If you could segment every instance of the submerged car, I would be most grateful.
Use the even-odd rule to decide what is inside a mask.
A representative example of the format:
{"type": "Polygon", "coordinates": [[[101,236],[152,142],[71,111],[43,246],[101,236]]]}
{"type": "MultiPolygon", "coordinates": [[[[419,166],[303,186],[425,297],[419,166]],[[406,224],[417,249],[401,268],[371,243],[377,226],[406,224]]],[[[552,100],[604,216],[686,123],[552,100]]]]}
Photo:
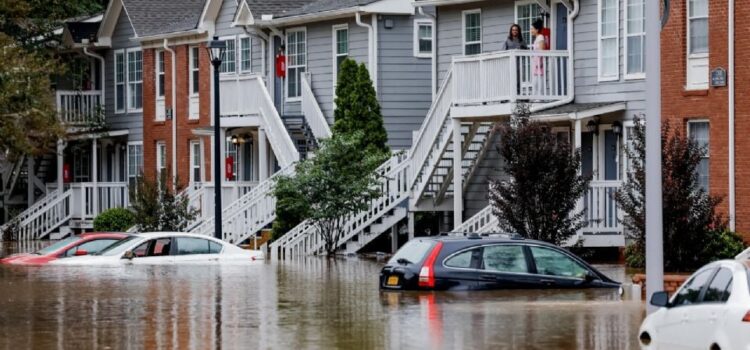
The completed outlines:
{"type": "Polygon", "coordinates": [[[135,234],[114,244],[97,254],[55,261],[51,264],[62,265],[105,265],[138,264],[154,265],[169,264],[202,264],[247,262],[264,259],[261,251],[246,250],[214,238],[202,235],[174,232],[159,232],[157,233],[143,233],[135,234]]]}
{"type": "Polygon", "coordinates": [[[548,243],[507,236],[481,236],[474,234],[467,236],[440,236],[433,238],[418,238],[407,243],[394,255],[382,269],[380,275],[380,288],[387,290],[463,290],[561,288],[619,288],[620,284],[612,280],[570,252],[548,243]]]}
{"type": "Polygon", "coordinates": [[[670,299],[665,291],[653,293],[650,303],[660,308],[648,316],[643,322],[638,333],[642,349],[750,349],[750,260],[745,259],[738,260],[724,260],[711,263],[698,270],[683,284],[670,299]]]}
{"type": "Polygon", "coordinates": [[[9,256],[0,260],[0,264],[27,265],[42,265],[56,260],[99,253],[101,251],[129,236],[128,234],[120,233],[84,233],[80,235],[67,238],[57,242],[45,248],[32,253],[22,253],[9,256]]]}

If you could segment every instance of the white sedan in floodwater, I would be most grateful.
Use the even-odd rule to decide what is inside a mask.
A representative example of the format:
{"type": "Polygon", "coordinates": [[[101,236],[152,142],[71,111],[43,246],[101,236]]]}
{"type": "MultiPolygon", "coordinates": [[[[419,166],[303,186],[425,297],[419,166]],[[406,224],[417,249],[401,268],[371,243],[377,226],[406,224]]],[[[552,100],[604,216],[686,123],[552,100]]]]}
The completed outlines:
{"type": "Polygon", "coordinates": [[[135,234],[116,243],[95,255],[75,257],[55,261],[53,265],[116,265],[127,264],[150,265],[181,264],[244,263],[263,259],[263,254],[256,250],[246,250],[212,237],[187,233],[171,232],[160,232],[156,233],[143,233],[135,234]]]}

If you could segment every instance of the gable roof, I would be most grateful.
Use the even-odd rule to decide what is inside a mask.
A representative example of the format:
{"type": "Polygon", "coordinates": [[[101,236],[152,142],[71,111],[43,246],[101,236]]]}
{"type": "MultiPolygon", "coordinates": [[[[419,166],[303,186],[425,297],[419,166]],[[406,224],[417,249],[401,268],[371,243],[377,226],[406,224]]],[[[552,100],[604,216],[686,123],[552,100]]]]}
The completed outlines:
{"type": "Polygon", "coordinates": [[[197,29],[199,25],[206,1],[202,0],[122,0],[137,36],[141,38],[165,34],[184,32],[197,29]]]}
{"type": "Polygon", "coordinates": [[[233,25],[237,26],[246,25],[257,25],[266,26],[299,24],[349,16],[359,13],[372,14],[414,14],[414,8],[409,0],[242,0],[235,15],[233,25]]]}
{"type": "Polygon", "coordinates": [[[349,8],[368,5],[372,3],[380,1],[381,0],[316,0],[307,3],[305,5],[292,10],[283,15],[277,17],[289,17],[302,15],[306,15],[349,8]]]}

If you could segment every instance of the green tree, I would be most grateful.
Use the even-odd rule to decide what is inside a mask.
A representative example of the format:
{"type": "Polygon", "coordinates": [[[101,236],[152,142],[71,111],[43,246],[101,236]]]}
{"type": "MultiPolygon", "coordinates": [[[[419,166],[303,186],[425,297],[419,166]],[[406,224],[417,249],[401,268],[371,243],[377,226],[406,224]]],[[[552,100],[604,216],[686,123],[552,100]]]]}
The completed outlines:
{"type": "Polygon", "coordinates": [[[297,205],[306,208],[305,213],[325,243],[325,250],[329,256],[334,253],[344,231],[344,225],[351,215],[368,208],[370,200],[380,195],[380,189],[378,185],[379,175],[373,171],[388,158],[387,153],[372,151],[363,151],[360,147],[363,135],[361,131],[350,134],[336,133],[329,139],[322,141],[321,147],[313,158],[298,163],[294,177],[280,177],[274,189],[274,193],[295,192],[294,197],[299,198],[297,205]]]}
{"type": "MultiPolygon", "coordinates": [[[[71,20],[77,17],[94,14],[102,11],[107,2],[106,0],[0,0],[0,31],[13,38],[17,45],[27,49],[42,49],[53,48],[60,39],[60,35],[54,33],[55,29],[60,28],[66,20],[71,20]]],[[[55,52],[51,49],[49,53],[55,52]]]]}
{"type": "Polygon", "coordinates": [[[160,179],[156,181],[140,176],[136,185],[130,187],[131,206],[135,216],[135,224],[140,232],[179,232],[185,230],[189,222],[197,217],[197,209],[189,207],[188,198],[180,194],[178,189],[173,189],[170,183],[166,172],[162,172],[160,179]]]}
{"type": "MultiPolygon", "coordinates": [[[[669,123],[663,123],[661,139],[662,165],[662,179],[664,262],[665,268],[670,271],[687,271],[695,269],[714,259],[732,257],[741,251],[742,245],[737,243],[741,240],[734,233],[726,231],[726,221],[716,210],[723,198],[710,195],[699,185],[697,168],[706,151],[699,144],[688,137],[678,128],[673,130],[669,123]]],[[[631,145],[626,150],[632,165],[632,171],[628,173],[628,180],[616,195],[616,200],[626,214],[623,224],[628,230],[632,242],[626,251],[626,260],[631,267],[644,267],[645,260],[645,126],[636,118],[631,145]]]]}
{"type": "Polygon", "coordinates": [[[95,231],[102,232],[121,232],[126,231],[135,224],[135,220],[133,212],[125,208],[111,208],[99,214],[94,220],[93,225],[95,231]]]}
{"type": "Polygon", "coordinates": [[[382,152],[389,152],[387,142],[388,138],[376,93],[368,71],[364,64],[357,65],[353,60],[347,59],[342,62],[338,77],[335,102],[337,107],[334,112],[335,120],[333,127],[334,132],[350,134],[354,132],[361,131],[363,135],[361,142],[362,148],[382,152]]]}
{"type": "Polygon", "coordinates": [[[528,238],[545,241],[558,245],[563,244],[585,225],[582,212],[576,212],[576,204],[588,188],[590,178],[579,173],[581,162],[580,150],[573,150],[569,142],[558,140],[549,125],[529,120],[529,112],[526,106],[520,104],[516,110],[517,125],[498,125],[500,140],[497,150],[504,161],[502,169],[508,176],[507,180],[491,179],[489,197],[493,213],[498,218],[500,228],[505,231],[517,233],[528,238]]]}

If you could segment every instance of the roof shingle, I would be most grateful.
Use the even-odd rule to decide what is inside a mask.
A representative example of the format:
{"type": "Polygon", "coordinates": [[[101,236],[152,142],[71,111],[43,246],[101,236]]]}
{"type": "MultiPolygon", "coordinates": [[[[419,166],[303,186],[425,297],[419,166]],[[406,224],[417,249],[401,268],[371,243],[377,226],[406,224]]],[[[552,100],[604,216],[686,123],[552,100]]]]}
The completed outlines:
{"type": "Polygon", "coordinates": [[[143,37],[187,31],[197,28],[206,0],[124,0],[123,3],[137,35],[143,37]]]}

